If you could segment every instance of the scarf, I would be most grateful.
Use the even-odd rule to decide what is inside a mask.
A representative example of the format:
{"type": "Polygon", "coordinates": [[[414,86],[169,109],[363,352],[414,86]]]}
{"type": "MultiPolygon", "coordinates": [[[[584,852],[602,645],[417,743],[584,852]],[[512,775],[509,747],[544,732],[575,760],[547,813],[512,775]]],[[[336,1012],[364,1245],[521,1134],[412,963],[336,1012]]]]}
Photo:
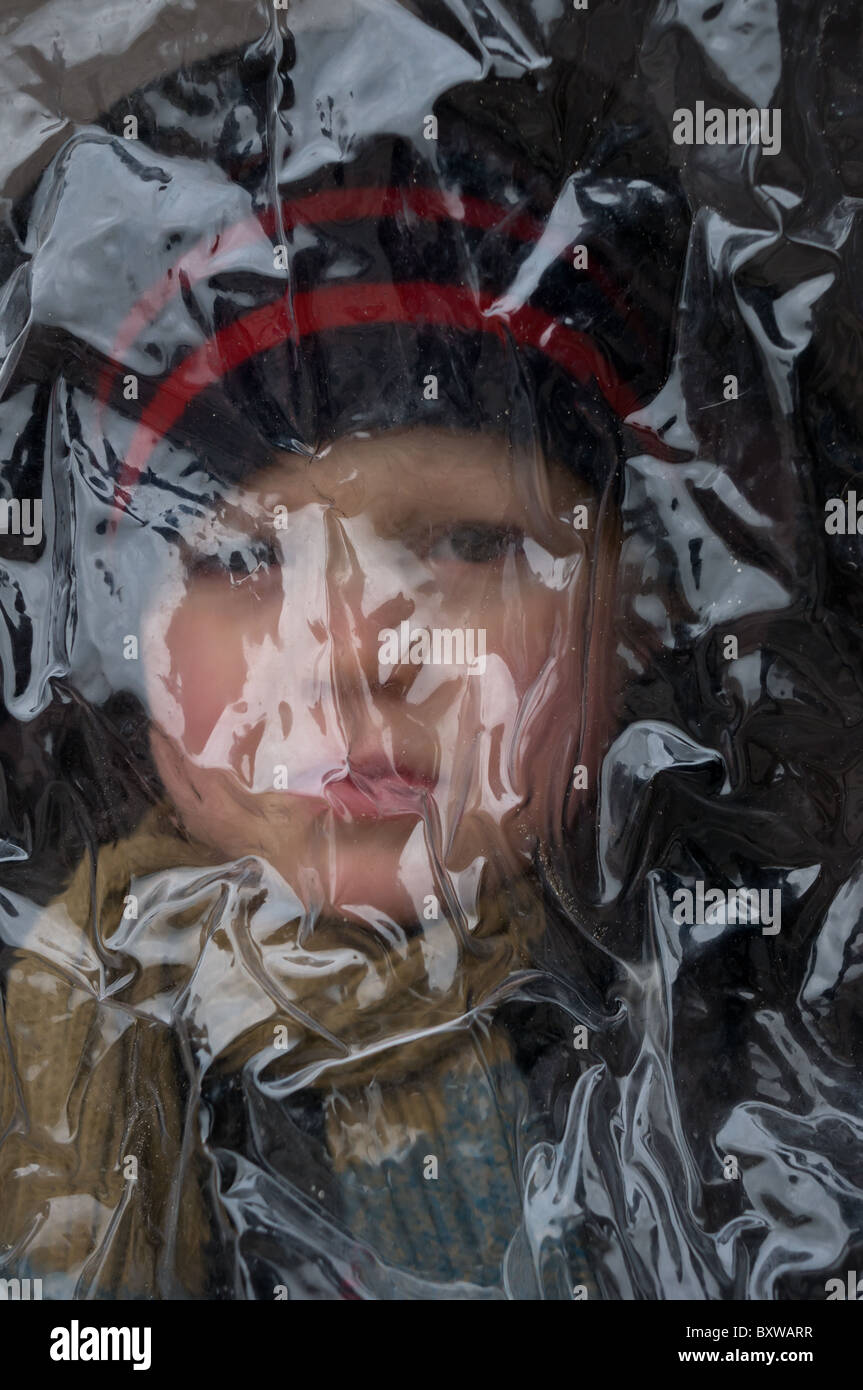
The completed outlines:
{"type": "MultiPolygon", "coordinates": [[[[426,1159],[445,1160],[461,1133],[471,1155],[492,1134],[475,1211],[501,1208],[501,1174],[506,1167],[509,1220],[518,1199],[511,1131],[524,1100],[514,1082],[508,1038],[493,1016],[530,970],[529,947],[542,929],[538,898],[526,879],[488,903],[475,923],[437,923],[383,939],[365,926],[313,917],[267,863],[252,857],[226,865],[211,851],[184,838],[167,807],[154,807],[131,837],[84,858],[65,892],[44,911],[18,947],[6,974],[4,1047],[0,1051],[0,1097],[5,1137],[0,1150],[0,1235],[11,1268],[44,1278],[46,1296],[204,1297],[212,1286],[207,1269],[233,1256],[223,1200],[224,1177],[207,1146],[200,1102],[204,1083],[213,1076],[253,1076],[277,1106],[311,1093],[317,1098],[328,1168],[337,1176],[346,1224],[369,1209],[369,1195],[410,1152],[423,1159],[422,1194],[438,1193],[426,1159]]],[[[440,1244],[452,1243],[452,1220],[435,1220],[440,1244]]],[[[487,1239],[481,1222],[465,1218],[475,1244],[487,1239]]],[[[393,1241],[393,1260],[406,1260],[404,1242],[393,1241]]],[[[500,1230],[491,1241],[500,1260],[500,1230]]]]}

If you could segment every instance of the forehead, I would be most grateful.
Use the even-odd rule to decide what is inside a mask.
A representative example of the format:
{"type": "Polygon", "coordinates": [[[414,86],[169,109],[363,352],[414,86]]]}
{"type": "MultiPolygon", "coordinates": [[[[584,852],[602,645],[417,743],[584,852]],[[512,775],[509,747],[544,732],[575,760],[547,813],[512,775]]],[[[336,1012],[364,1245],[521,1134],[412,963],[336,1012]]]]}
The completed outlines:
{"type": "Polygon", "coordinates": [[[588,487],[561,465],[549,465],[538,455],[515,451],[503,437],[428,429],[413,429],[368,436],[353,436],[325,446],[313,457],[285,454],[253,476],[252,487],[266,507],[282,502],[293,508],[321,501],[350,516],[366,512],[372,515],[421,513],[428,516],[477,515],[490,518],[507,515],[539,502],[556,509],[586,494],[588,487]]]}

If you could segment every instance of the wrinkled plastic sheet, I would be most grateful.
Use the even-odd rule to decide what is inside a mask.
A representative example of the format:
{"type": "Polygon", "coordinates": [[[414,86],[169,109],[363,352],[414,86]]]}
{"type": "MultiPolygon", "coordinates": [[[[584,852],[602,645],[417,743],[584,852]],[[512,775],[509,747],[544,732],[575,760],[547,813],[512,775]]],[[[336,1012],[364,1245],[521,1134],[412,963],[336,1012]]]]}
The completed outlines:
{"type": "Polygon", "coordinates": [[[571,6],[560,0],[292,0],[291,4],[10,2],[0,22],[5,121],[2,203],[0,909],[0,1275],[41,1280],[45,1298],[275,1299],[816,1299],[863,1259],[859,995],[861,944],[859,414],[860,17],[853,7],[793,0],[571,6]]]}

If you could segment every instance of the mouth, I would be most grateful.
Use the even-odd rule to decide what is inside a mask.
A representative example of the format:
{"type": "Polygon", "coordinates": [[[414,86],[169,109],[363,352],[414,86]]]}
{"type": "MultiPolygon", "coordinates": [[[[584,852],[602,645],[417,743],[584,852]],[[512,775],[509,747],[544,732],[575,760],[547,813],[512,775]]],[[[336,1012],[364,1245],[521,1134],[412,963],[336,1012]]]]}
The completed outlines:
{"type": "Polygon", "coordinates": [[[427,796],[434,790],[435,780],[408,767],[381,762],[357,764],[349,759],[349,772],[336,780],[327,781],[323,790],[326,800],[335,812],[342,817],[377,819],[408,814],[421,815],[427,796]]]}

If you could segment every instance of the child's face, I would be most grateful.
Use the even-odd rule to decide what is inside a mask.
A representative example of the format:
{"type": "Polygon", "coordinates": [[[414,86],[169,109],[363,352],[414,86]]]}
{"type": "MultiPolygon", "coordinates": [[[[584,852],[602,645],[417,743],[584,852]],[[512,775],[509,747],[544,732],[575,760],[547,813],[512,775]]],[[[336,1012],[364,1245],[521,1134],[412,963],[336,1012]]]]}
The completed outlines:
{"type": "Polygon", "coordinates": [[[229,857],[259,853],[274,865],[300,897],[364,920],[414,919],[449,874],[449,890],[471,898],[484,862],[511,874],[560,810],[579,745],[588,602],[589,541],[596,518],[587,488],[566,471],[512,455],[503,442],[489,437],[414,430],[340,441],[311,460],[288,455],[228,499],[220,515],[200,525],[163,581],[143,628],[154,754],[161,778],[190,833],[229,857]],[[588,505],[589,528],[578,527],[577,505],[588,505]]]}

